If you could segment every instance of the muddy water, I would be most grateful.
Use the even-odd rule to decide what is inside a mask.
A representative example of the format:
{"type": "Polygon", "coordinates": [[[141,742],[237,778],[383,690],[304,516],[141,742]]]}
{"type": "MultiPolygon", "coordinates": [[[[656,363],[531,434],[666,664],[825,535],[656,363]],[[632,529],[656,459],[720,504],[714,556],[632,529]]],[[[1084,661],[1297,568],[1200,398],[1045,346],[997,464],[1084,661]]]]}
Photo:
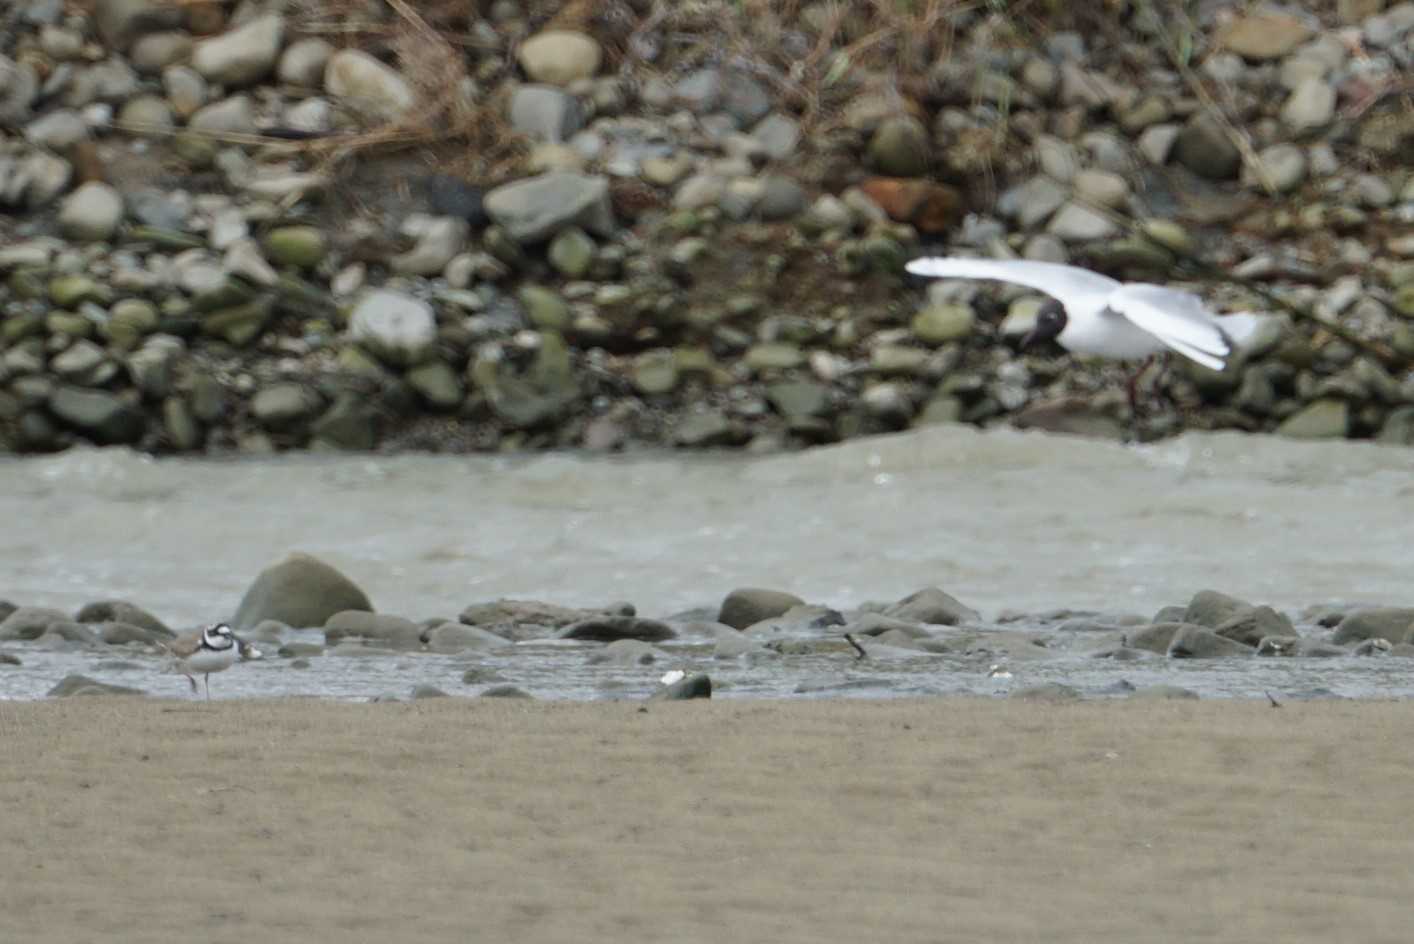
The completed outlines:
{"type": "MultiPolygon", "coordinates": [[[[119,597],[139,602],[176,627],[229,616],[253,575],[295,548],[329,560],[366,589],[380,610],[418,618],[455,615],[469,603],[501,597],[532,597],[572,606],[631,600],[641,614],[658,616],[713,604],[738,585],[773,586],[840,608],[899,597],[929,584],[941,586],[993,619],[1004,610],[1040,611],[1060,607],[1143,614],[1211,587],[1290,611],[1327,600],[1414,603],[1409,522],[1414,519],[1414,452],[1364,443],[1306,443],[1236,434],[1192,434],[1142,448],[1031,433],[940,427],[805,452],[761,457],[692,455],[479,457],[286,457],[232,461],[154,460],[120,450],[81,450],[0,464],[0,598],[72,609],[90,600],[119,597]]],[[[366,678],[328,657],[306,672],[278,672],[276,664],[220,677],[227,694],[298,691],[349,696],[420,681],[458,685],[465,659],[408,655],[356,661],[389,664],[366,678]]],[[[568,697],[595,697],[652,686],[647,670],[584,673],[582,651],[532,645],[505,657],[522,669],[507,674],[568,697]]],[[[991,690],[997,683],[935,657],[871,670],[883,691],[991,690]]],[[[766,695],[819,687],[862,671],[806,663],[766,671],[738,666],[737,691],[766,695]]],[[[1293,673],[1293,668],[1164,668],[1162,663],[1123,676],[1185,674],[1208,693],[1254,692],[1262,684],[1233,681],[1262,672],[1293,673]]],[[[0,694],[32,696],[15,677],[46,678],[88,654],[36,654],[0,681],[0,694]]],[[[1060,657],[1028,670],[1030,678],[1075,675],[1060,657]]],[[[1329,688],[1334,665],[1291,683],[1329,688]]],[[[868,692],[869,679],[841,690],[868,692]]]]}

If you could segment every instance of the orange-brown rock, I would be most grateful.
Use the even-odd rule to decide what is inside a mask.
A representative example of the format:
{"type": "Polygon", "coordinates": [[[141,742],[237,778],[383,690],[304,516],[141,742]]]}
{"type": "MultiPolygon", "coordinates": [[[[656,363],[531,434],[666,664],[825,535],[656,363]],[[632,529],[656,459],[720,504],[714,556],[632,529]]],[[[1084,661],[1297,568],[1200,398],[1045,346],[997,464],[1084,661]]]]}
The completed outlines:
{"type": "Polygon", "coordinates": [[[959,218],[962,208],[960,193],[948,185],[925,180],[885,177],[873,177],[862,182],[861,188],[891,219],[911,224],[922,233],[940,233],[951,227],[959,218]]]}

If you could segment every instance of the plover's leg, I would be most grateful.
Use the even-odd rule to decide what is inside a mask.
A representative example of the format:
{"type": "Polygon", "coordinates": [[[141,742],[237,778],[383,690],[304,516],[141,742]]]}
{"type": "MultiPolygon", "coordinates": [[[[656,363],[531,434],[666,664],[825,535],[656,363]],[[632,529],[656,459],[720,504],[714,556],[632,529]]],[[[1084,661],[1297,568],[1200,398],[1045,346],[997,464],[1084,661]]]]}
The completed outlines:
{"type": "Polygon", "coordinates": [[[209,673],[205,673],[204,677],[206,700],[209,701],[210,699],[209,686],[209,673]]]}
{"type": "Polygon", "coordinates": [[[197,688],[194,677],[190,674],[186,674],[186,678],[188,679],[193,694],[197,694],[197,688]]]}

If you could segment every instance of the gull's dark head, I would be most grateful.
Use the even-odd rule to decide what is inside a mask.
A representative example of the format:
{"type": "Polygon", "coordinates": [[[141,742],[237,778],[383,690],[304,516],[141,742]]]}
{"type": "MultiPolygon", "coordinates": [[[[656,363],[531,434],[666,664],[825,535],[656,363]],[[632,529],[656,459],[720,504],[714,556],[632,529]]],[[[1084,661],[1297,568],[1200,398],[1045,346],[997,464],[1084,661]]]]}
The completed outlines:
{"type": "Polygon", "coordinates": [[[1038,309],[1034,326],[1023,338],[1020,345],[1022,350],[1056,339],[1067,325],[1067,317],[1064,307],[1056,299],[1048,299],[1038,309]]]}

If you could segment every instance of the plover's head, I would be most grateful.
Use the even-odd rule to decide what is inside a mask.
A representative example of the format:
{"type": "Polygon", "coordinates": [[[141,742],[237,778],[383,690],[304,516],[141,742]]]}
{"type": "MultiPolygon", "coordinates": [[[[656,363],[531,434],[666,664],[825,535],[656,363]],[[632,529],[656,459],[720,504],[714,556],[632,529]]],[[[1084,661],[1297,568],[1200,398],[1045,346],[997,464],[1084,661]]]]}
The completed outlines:
{"type": "Polygon", "coordinates": [[[226,649],[235,644],[235,639],[232,631],[229,626],[223,623],[218,623],[204,629],[202,636],[202,644],[208,648],[219,649],[226,649]]]}
{"type": "Polygon", "coordinates": [[[1034,327],[1021,340],[1020,346],[1023,351],[1034,346],[1057,338],[1066,327],[1068,320],[1064,307],[1056,299],[1047,299],[1037,311],[1034,327]]]}

